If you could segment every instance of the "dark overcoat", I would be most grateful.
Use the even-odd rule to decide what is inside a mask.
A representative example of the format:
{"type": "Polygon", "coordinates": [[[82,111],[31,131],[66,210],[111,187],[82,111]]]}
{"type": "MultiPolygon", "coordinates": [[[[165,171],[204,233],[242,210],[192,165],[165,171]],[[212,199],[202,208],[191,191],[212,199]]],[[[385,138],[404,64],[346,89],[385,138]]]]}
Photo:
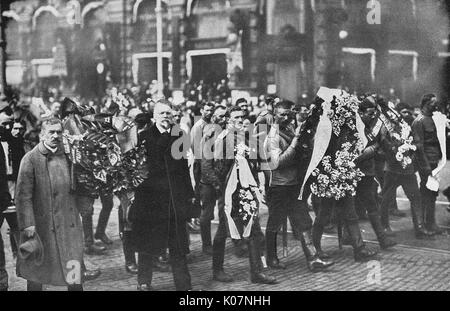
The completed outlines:
{"type": "Polygon", "coordinates": [[[37,266],[33,260],[24,261],[18,258],[17,267],[18,275],[28,280],[44,284],[59,286],[65,286],[69,285],[67,281],[68,276],[70,282],[76,281],[76,274],[82,272],[78,270],[81,266],[83,258],[83,235],[80,217],[74,196],[71,192],[69,164],[62,145],[55,154],[48,150],[42,142],[23,157],[20,167],[15,197],[19,227],[20,231],[33,225],[43,244],[44,254],[43,264],[37,266]]]}
{"type": "Polygon", "coordinates": [[[141,252],[147,252],[153,254],[157,254],[168,247],[169,234],[175,237],[180,252],[189,253],[188,236],[186,229],[186,221],[191,217],[188,201],[195,197],[190,178],[187,159],[182,149],[183,140],[189,145],[189,140],[180,133],[162,134],[155,125],[142,133],[141,137],[145,142],[147,153],[147,162],[149,173],[148,177],[136,190],[135,201],[130,210],[129,218],[133,225],[133,234],[137,250],[141,252]]]}

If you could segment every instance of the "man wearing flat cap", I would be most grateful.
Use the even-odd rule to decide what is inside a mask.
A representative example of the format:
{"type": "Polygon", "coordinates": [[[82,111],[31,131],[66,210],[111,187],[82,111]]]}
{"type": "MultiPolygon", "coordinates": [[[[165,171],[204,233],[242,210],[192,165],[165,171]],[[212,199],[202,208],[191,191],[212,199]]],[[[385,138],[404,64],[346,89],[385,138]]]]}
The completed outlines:
{"type": "Polygon", "coordinates": [[[83,235],[81,221],[75,198],[71,191],[70,167],[62,146],[62,127],[60,119],[52,118],[42,123],[41,141],[36,147],[24,156],[20,166],[15,197],[20,234],[20,242],[17,266],[17,275],[27,280],[27,291],[41,291],[44,284],[59,286],[67,286],[70,291],[82,291],[83,235]]]}

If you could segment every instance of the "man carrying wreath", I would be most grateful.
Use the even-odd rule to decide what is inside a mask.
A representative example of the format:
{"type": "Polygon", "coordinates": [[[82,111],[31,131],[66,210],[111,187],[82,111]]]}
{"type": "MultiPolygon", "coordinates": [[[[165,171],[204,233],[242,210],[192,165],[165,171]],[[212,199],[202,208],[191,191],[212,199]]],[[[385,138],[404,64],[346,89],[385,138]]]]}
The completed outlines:
{"type": "Polygon", "coordinates": [[[293,229],[300,238],[302,246],[307,262],[308,268],[314,272],[322,271],[333,264],[333,262],[320,259],[319,255],[312,242],[311,232],[312,226],[312,220],[308,212],[306,204],[298,199],[301,184],[300,171],[298,165],[298,147],[300,127],[295,130],[292,125],[293,115],[292,107],[295,105],[289,101],[281,101],[275,105],[275,123],[272,127],[265,141],[266,158],[270,159],[269,166],[271,170],[268,195],[269,218],[267,223],[266,236],[267,264],[270,268],[277,269],[284,269],[287,267],[277,259],[277,234],[286,218],[288,216],[293,229]]]}
{"type": "Polygon", "coordinates": [[[242,127],[244,114],[240,107],[235,106],[230,109],[229,116],[228,128],[220,134],[214,146],[214,167],[220,183],[225,204],[225,209],[219,209],[219,225],[213,243],[213,268],[216,278],[223,269],[225,247],[228,231],[233,239],[243,239],[248,243],[251,279],[252,283],[271,284],[277,283],[276,279],[263,273],[263,264],[261,258],[261,252],[258,237],[261,232],[258,216],[257,195],[258,189],[254,189],[256,185],[254,174],[256,172],[255,161],[249,161],[247,151],[248,147],[242,127]]]}

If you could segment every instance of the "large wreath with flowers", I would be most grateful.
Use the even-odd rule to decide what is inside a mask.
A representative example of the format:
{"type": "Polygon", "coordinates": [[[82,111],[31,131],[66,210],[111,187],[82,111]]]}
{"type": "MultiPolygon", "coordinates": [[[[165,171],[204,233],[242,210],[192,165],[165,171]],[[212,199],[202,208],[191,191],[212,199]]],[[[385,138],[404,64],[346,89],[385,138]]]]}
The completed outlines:
{"type": "Polygon", "coordinates": [[[331,104],[331,109],[328,115],[330,119],[332,127],[332,134],[330,143],[326,153],[320,162],[317,168],[313,169],[312,175],[314,179],[310,186],[312,193],[321,198],[330,198],[339,200],[347,196],[356,196],[356,188],[363,175],[359,168],[356,167],[355,160],[360,154],[363,148],[362,140],[358,131],[356,121],[359,105],[359,101],[355,96],[344,93],[340,97],[335,97],[331,104]]]}
{"type": "Polygon", "coordinates": [[[126,152],[122,152],[121,144],[116,140],[116,135],[130,130],[135,124],[129,118],[121,117],[105,116],[101,114],[80,116],[79,114],[73,114],[66,117],[74,122],[65,122],[65,128],[63,136],[65,151],[74,168],[74,175],[76,186],[76,192],[96,198],[101,190],[108,192],[112,191],[117,194],[128,191],[132,191],[147,177],[146,162],[146,150],[143,143],[126,152]],[[80,133],[73,135],[69,133],[80,133]]]}

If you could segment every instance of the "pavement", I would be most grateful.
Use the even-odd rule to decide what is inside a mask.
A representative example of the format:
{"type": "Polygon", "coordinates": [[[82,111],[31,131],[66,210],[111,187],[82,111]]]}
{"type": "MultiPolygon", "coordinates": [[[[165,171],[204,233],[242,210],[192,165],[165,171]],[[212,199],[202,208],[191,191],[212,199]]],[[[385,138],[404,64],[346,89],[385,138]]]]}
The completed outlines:
{"type": "MultiPolygon", "coordinates": [[[[276,277],[280,282],[275,285],[251,284],[250,279],[248,258],[239,258],[234,255],[232,242],[228,240],[224,269],[234,277],[234,283],[221,283],[212,280],[211,266],[212,262],[211,257],[201,253],[201,242],[199,234],[191,234],[191,250],[189,267],[194,290],[211,291],[412,291],[420,290],[429,291],[450,291],[450,240],[448,233],[438,237],[431,241],[415,240],[412,228],[412,221],[409,215],[409,204],[400,189],[397,198],[399,209],[407,212],[408,216],[403,218],[393,217],[391,223],[399,244],[390,250],[380,252],[374,260],[366,263],[356,263],[353,259],[352,247],[345,247],[340,251],[335,234],[326,234],[323,239],[323,248],[333,256],[336,264],[325,272],[312,274],[307,268],[305,258],[298,241],[294,239],[291,233],[288,234],[288,254],[286,258],[282,257],[281,241],[279,240],[279,257],[287,266],[286,270],[266,271],[271,275],[276,277]]],[[[98,279],[84,283],[84,288],[88,291],[136,291],[137,277],[125,271],[122,244],[118,234],[118,201],[115,197],[115,206],[112,212],[107,232],[114,242],[108,249],[107,254],[100,256],[85,255],[85,261],[88,269],[97,268],[103,272],[98,279]]],[[[15,276],[15,261],[13,260],[7,235],[7,225],[3,225],[2,232],[5,243],[7,270],[9,274],[10,291],[25,291],[26,281],[15,276]]],[[[152,285],[156,291],[174,291],[172,274],[155,272],[152,285]]],[[[445,197],[439,196],[437,207],[437,217],[439,224],[450,228],[450,214],[447,210],[448,203],[445,197]]],[[[364,239],[373,247],[378,247],[372,228],[366,220],[360,223],[364,239]]],[[[261,222],[263,229],[267,219],[267,208],[263,206],[261,210],[261,222]]],[[[450,172],[446,171],[442,178],[442,186],[450,185],[450,172]]],[[[66,291],[64,287],[44,286],[45,291],[66,291]]],[[[95,224],[102,204],[96,200],[94,219],[95,224]]],[[[218,225],[214,222],[213,233],[218,225]]]]}

